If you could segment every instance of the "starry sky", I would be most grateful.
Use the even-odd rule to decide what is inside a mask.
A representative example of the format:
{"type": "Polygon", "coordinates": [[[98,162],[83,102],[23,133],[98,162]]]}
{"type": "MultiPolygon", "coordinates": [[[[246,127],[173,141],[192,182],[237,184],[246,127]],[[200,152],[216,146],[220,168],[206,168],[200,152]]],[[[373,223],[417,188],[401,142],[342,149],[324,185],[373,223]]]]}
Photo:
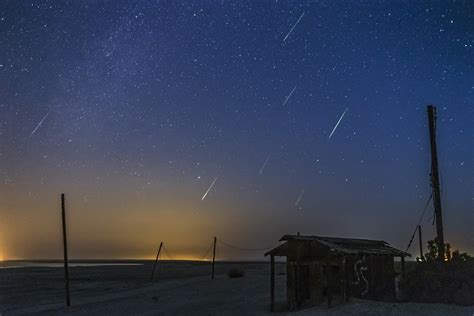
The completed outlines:
{"type": "MultiPolygon", "coordinates": [[[[0,14],[0,259],[61,258],[60,193],[66,193],[70,258],[153,258],[159,241],[163,241],[174,258],[195,258],[207,249],[214,236],[234,246],[256,248],[273,246],[283,234],[290,233],[383,239],[404,250],[430,193],[430,161],[426,106],[434,103],[438,110],[437,128],[446,242],[464,251],[474,252],[473,110],[474,94],[474,1],[207,1],[1,1],[0,14]]],[[[233,249],[220,243],[217,256],[222,259],[263,258],[263,253],[233,249]]],[[[422,221],[425,241],[434,237],[431,204],[422,221]]],[[[417,246],[409,251],[418,256],[417,246]]]]}

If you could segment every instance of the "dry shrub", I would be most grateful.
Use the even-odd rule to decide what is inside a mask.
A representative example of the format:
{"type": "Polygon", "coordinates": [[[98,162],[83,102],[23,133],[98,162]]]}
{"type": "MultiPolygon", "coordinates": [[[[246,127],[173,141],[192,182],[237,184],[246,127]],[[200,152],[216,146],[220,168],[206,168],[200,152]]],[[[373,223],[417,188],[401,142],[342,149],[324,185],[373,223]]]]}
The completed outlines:
{"type": "Polygon", "coordinates": [[[236,268],[230,268],[227,274],[229,278],[239,278],[244,276],[244,271],[242,269],[236,268]]]}
{"type": "Polygon", "coordinates": [[[469,260],[454,262],[423,262],[416,264],[415,269],[406,272],[400,284],[403,295],[407,300],[416,302],[441,303],[469,306],[474,305],[474,260],[469,260]]]}

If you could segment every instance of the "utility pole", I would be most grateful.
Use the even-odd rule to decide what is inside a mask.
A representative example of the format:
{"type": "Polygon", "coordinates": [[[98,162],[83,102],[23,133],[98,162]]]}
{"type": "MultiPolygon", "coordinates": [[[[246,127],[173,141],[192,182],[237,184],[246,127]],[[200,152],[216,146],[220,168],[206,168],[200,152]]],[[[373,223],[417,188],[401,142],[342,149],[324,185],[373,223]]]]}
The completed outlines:
{"type": "Polygon", "coordinates": [[[160,253],[162,248],[163,242],[160,242],[160,243],[157,254],[156,259],[154,263],[154,264],[151,276],[150,281],[154,281],[153,280],[155,273],[156,268],[160,253]]]}
{"type": "Polygon", "coordinates": [[[418,225],[419,244],[420,250],[420,260],[423,261],[424,261],[423,250],[422,236],[421,225],[418,225]]]}
{"type": "Polygon", "coordinates": [[[427,106],[429,129],[430,133],[431,159],[431,182],[433,197],[433,201],[435,213],[437,235],[436,240],[438,251],[438,260],[443,261],[445,257],[444,244],[444,237],[442,217],[442,212],[439,177],[438,164],[437,150],[436,141],[436,107],[432,105],[427,106]]]}
{"type": "Polygon", "coordinates": [[[65,205],[65,195],[61,193],[61,199],[62,219],[63,241],[64,262],[65,280],[66,300],[66,304],[69,308],[70,304],[70,298],[69,277],[68,261],[67,240],[66,224],[65,205]]]}
{"type": "Polygon", "coordinates": [[[215,266],[216,250],[216,237],[214,237],[213,254],[212,272],[212,279],[214,279],[215,273],[215,266]]]}

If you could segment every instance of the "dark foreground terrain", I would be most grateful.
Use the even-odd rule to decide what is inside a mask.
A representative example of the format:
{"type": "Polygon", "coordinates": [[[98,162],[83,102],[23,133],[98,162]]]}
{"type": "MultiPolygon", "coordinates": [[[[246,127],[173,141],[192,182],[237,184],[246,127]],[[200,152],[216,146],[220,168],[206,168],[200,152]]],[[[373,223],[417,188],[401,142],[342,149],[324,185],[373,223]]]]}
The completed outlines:
{"type": "MultiPolygon", "coordinates": [[[[63,269],[59,267],[38,267],[6,268],[0,269],[0,315],[39,314],[56,314],[95,315],[116,314],[127,315],[131,314],[168,315],[248,315],[269,314],[270,290],[270,273],[268,263],[218,263],[216,267],[216,280],[211,280],[211,265],[206,262],[160,262],[154,282],[149,282],[153,263],[149,261],[133,261],[134,265],[71,266],[70,270],[72,307],[68,308],[64,307],[64,294],[63,269]],[[246,273],[240,278],[228,278],[227,271],[236,267],[246,273]]],[[[316,307],[290,314],[297,315],[474,315],[474,307],[461,307],[452,305],[432,304],[375,302],[360,300],[352,300],[347,304],[328,309],[324,306],[316,307]]],[[[277,314],[285,314],[286,278],[284,264],[276,264],[276,302],[277,314]]]]}

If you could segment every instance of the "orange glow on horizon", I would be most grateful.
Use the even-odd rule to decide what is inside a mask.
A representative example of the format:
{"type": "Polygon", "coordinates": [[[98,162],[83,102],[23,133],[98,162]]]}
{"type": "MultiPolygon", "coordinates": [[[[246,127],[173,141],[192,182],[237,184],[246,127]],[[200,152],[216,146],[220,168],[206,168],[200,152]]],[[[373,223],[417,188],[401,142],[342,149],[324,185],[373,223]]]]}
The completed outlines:
{"type": "MultiPolygon", "coordinates": [[[[175,258],[173,258],[163,257],[160,253],[159,261],[193,261],[206,262],[210,262],[213,260],[207,258],[205,259],[197,257],[193,255],[179,255],[175,258]]],[[[152,257],[150,257],[140,258],[143,260],[156,260],[156,256],[152,257]]]]}
{"type": "Polygon", "coordinates": [[[159,260],[166,261],[196,261],[205,262],[209,262],[212,260],[206,259],[201,259],[193,257],[188,257],[184,256],[182,257],[170,259],[161,259],[159,260]]]}
{"type": "Polygon", "coordinates": [[[4,261],[4,249],[2,244],[3,240],[3,238],[0,238],[0,261],[4,261]]]}

